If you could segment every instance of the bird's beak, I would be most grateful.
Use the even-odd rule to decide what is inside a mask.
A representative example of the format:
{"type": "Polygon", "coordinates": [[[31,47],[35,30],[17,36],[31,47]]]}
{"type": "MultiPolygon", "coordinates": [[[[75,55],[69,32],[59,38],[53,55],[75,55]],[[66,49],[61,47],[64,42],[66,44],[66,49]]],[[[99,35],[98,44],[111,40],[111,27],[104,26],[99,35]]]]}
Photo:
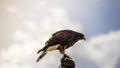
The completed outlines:
{"type": "Polygon", "coordinates": [[[84,38],[82,39],[86,41],[86,38],[84,38]]]}

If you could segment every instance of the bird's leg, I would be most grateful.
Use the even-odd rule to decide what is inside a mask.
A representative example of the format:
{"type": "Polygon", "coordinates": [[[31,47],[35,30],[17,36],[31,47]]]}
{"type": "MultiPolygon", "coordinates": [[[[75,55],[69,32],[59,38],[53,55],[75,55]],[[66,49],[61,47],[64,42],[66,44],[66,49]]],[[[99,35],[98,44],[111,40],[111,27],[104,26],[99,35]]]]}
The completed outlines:
{"type": "Polygon", "coordinates": [[[65,53],[65,51],[64,50],[60,50],[60,53],[64,55],[65,53]]]}
{"type": "Polygon", "coordinates": [[[66,46],[62,47],[64,46],[60,46],[60,50],[59,50],[61,54],[63,54],[64,56],[65,52],[66,46]]]}

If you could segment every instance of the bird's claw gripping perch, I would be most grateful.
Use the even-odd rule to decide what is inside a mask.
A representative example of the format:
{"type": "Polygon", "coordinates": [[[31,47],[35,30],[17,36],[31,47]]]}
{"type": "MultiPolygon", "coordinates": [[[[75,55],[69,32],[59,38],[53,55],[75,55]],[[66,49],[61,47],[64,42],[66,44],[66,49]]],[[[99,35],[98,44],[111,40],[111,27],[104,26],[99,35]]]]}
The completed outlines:
{"type": "Polygon", "coordinates": [[[64,54],[61,60],[61,65],[57,68],[61,68],[59,67],[64,68],[75,68],[75,63],[72,59],[71,57],[70,57],[66,54],[64,54]]]}

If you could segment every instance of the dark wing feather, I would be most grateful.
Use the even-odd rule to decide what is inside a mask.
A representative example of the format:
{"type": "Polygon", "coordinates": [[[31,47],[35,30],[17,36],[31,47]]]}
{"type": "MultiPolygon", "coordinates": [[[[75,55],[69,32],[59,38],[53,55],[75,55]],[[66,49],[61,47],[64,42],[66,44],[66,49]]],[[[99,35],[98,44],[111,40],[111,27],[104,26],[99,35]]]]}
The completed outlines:
{"type": "Polygon", "coordinates": [[[64,44],[62,45],[69,43],[69,42],[74,36],[74,32],[70,31],[59,31],[55,33],[51,36],[54,38],[57,38],[60,44],[64,44]]]}
{"type": "Polygon", "coordinates": [[[53,46],[54,45],[59,44],[63,45],[69,42],[74,35],[72,31],[68,31],[62,30],[64,31],[59,31],[53,34],[51,38],[45,43],[45,46],[40,50],[46,50],[49,46],[53,46]]]}
{"type": "Polygon", "coordinates": [[[53,46],[58,44],[66,42],[65,41],[65,40],[59,36],[54,36],[52,37],[46,42],[44,47],[41,49],[42,51],[47,49],[49,46],[53,46]]]}

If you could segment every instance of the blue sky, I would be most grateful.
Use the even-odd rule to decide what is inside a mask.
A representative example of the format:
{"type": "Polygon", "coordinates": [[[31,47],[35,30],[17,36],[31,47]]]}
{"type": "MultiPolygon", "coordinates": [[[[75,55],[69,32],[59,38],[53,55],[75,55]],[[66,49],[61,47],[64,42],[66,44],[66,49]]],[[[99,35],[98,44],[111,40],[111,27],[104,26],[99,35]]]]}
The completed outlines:
{"type": "Polygon", "coordinates": [[[66,51],[73,59],[76,63],[76,68],[80,68],[78,67],[85,68],[119,68],[120,66],[120,61],[119,63],[120,57],[120,38],[119,40],[120,34],[120,1],[118,0],[50,0],[16,0],[18,1],[13,0],[9,1],[5,0],[2,0],[0,3],[0,32],[1,32],[0,37],[1,37],[0,42],[0,68],[9,68],[7,67],[16,68],[40,68],[38,67],[47,68],[56,68],[60,64],[59,60],[62,56],[60,55],[58,51],[55,51],[51,52],[43,58],[40,62],[41,63],[35,63],[35,59],[39,56],[36,53],[39,48],[43,47],[45,41],[48,40],[52,33],[62,29],[70,29],[84,33],[87,39],[86,43],[81,41],[77,43],[76,43],[74,47],[71,48],[66,51]],[[53,63],[57,63],[56,65],[53,63]]]}
{"type": "Polygon", "coordinates": [[[119,14],[120,10],[120,4],[119,6],[120,1],[118,0],[95,0],[97,1],[93,0],[88,3],[87,0],[84,0],[86,1],[82,3],[84,3],[82,6],[80,5],[82,1],[75,0],[75,1],[79,1],[74,3],[75,2],[70,3],[73,5],[72,10],[71,7],[68,6],[71,13],[70,13],[72,16],[71,15],[72,19],[79,21],[82,21],[83,26],[84,24],[84,29],[86,33],[87,35],[88,33],[87,37],[90,37],[94,35],[99,35],[101,33],[107,33],[111,31],[118,30],[120,29],[120,12],[119,14]]]}

